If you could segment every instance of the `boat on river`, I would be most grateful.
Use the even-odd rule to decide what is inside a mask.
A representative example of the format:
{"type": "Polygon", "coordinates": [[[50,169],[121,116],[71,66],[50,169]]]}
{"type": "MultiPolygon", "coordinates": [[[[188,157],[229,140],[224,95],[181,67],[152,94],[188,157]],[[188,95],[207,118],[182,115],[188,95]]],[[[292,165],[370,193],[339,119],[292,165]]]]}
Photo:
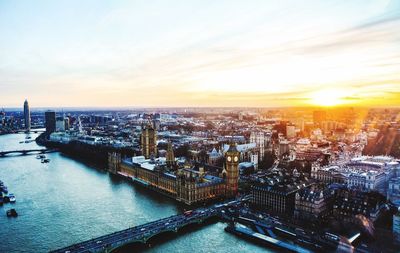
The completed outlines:
{"type": "Polygon", "coordinates": [[[43,154],[39,154],[35,157],[38,159],[43,159],[47,157],[43,154]]]}
{"type": "Polygon", "coordinates": [[[8,195],[10,203],[15,203],[16,202],[16,198],[14,194],[11,193],[8,195]]]}
{"type": "Polygon", "coordinates": [[[50,159],[49,158],[45,158],[40,161],[43,163],[49,163],[50,161],[50,159]]]}
{"type": "Polygon", "coordinates": [[[9,211],[8,209],[6,213],[7,217],[17,217],[18,215],[18,214],[15,209],[10,209],[9,211]]]}

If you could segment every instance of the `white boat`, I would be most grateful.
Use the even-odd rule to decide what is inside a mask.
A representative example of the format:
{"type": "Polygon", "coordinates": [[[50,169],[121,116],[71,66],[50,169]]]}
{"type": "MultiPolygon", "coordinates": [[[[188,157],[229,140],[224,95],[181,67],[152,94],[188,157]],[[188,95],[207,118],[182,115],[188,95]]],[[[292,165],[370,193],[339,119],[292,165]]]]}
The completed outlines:
{"type": "Polygon", "coordinates": [[[15,203],[16,202],[16,198],[14,194],[11,193],[8,195],[10,203],[15,203]]]}

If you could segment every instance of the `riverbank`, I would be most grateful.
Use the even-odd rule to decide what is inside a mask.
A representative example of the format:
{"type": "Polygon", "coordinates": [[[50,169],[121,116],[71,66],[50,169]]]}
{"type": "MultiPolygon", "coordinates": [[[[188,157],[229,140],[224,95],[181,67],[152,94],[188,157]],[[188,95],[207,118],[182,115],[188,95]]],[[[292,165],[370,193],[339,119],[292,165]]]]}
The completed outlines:
{"type": "MultiPolygon", "coordinates": [[[[0,159],[0,178],[8,184],[13,186],[13,192],[17,197],[16,209],[19,215],[17,219],[10,219],[5,216],[6,207],[0,207],[0,227],[0,238],[6,238],[0,245],[0,252],[17,253],[45,252],[83,241],[170,216],[175,214],[182,213],[184,208],[175,201],[148,189],[98,169],[98,167],[61,153],[56,152],[45,155],[52,161],[44,164],[33,156],[12,156],[0,159]]],[[[265,252],[271,252],[271,250],[239,240],[234,236],[224,231],[226,224],[218,222],[185,231],[181,234],[177,233],[164,234],[157,238],[150,245],[141,245],[137,251],[152,252],[214,252],[218,253],[239,251],[244,253],[265,252]]],[[[36,149],[40,148],[35,142],[19,144],[26,139],[24,134],[0,136],[0,150],[29,149],[36,149]]],[[[127,252],[135,251],[137,247],[127,245],[127,252]]],[[[38,135],[32,135],[33,140],[38,135]]]]}
{"type": "Polygon", "coordinates": [[[88,161],[97,165],[105,169],[107,168],[108,160],[108,154],[112,152],[117,152],[126,157],[131,156],[135,156],[137,151],[129,148],[117,148],[108,146],[100,145],[92,145],[85,143],[77,141],[72,141],[68,143],[63,143],[50,141],[48,134],[42,132],[36,139],[36,143],[41,146],[44,146],[48,148],[56,148],[61,152],[71,157],[80,159],[88,161]]]}

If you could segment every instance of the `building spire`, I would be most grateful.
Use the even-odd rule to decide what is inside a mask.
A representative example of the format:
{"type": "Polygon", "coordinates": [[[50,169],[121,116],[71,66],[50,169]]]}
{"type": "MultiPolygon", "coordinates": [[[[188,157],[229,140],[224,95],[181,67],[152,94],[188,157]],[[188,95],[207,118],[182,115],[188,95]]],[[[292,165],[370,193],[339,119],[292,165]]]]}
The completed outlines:
{"type": "Polygon", "coordinates": [[[175,165],[175,160],[172,144],[170,140],[169,139],[168,143],[166,159],[166,162],[168,166],[172,166],[175,165]]]}

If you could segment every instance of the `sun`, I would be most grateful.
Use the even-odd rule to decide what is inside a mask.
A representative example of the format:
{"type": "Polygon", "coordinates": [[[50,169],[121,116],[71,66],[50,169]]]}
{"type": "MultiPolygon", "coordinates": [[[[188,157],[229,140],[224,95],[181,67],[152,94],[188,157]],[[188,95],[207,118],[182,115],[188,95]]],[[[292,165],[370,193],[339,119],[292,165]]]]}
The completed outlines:
{"type": "Polygon", "coordinates": [[[325,90],[320,90],[315,92],[311,94],[310,102],[315,105],[322,106],[333,106],[340,105],[345,103],[344,99],[345,97],[344,91],[342,91],[334,89],[323,89],[325,90]]]}

